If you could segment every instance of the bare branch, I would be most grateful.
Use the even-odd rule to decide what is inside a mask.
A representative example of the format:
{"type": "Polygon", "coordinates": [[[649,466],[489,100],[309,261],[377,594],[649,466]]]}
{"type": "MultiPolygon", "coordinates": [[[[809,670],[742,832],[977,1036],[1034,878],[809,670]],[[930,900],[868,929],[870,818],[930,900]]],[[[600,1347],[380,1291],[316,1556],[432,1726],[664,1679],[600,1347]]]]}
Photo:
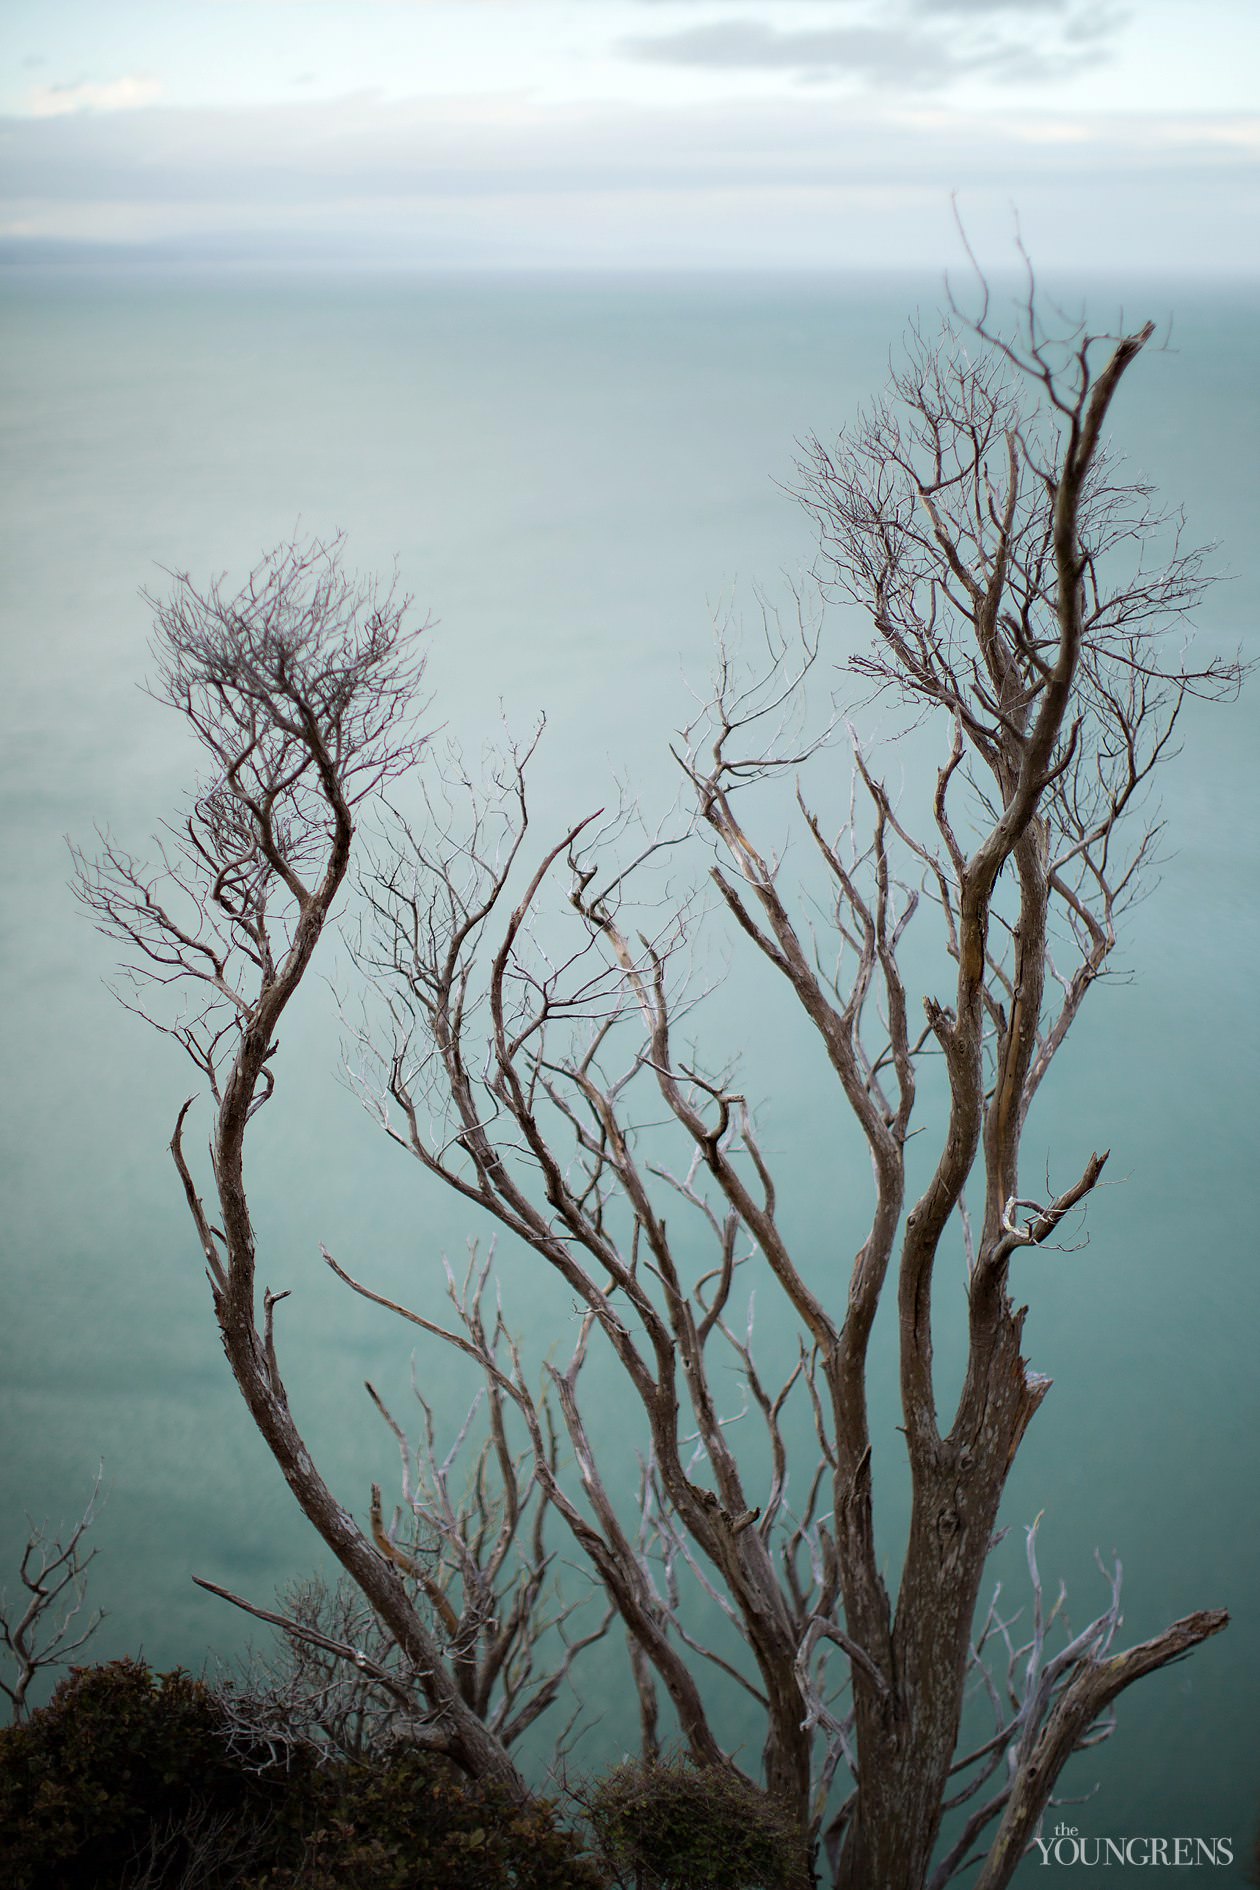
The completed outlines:
{"type": "Polygon", "coordinates": [[[98,1550],[84,1548],[84,1538],[94,1523],[104,1467],[98,1469],[85,1509],[67,1536],[50,1538],[46,1526],[31,1526],[17,1571],[24,1595],[10,1608],[6,1594],[0,1592],[0,1641],[11,1669],[11,1677],[0,1676],[0,1690],[9,1701],[14,1723],[21,1724],[30,1717],[30,1691],[45,1672],[68,1665],[71,1656],[85,1646],[105,1617],[99,1608],[85,1615],[89,1568],[98,1550]]]}

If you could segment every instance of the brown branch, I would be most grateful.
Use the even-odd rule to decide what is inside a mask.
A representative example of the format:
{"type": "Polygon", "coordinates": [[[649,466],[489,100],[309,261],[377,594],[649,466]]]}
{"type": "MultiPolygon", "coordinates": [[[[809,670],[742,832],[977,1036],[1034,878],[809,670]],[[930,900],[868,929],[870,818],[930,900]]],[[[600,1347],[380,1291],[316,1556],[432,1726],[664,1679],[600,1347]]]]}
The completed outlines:
{"type": "Polygon", "coordinates": [[[976,1883],[975,1890],[1005,1890],[1028,1847],[1060,1770],[1094,1723],[1123,1690],[1141,1678],[1181,1658],[1228,1625],[1229,1617],[1224,1609],[1192,1613],[1149,1640],[1100,1661],[1083,1661],[1030,1750],[1021,1757],[1000,1825],[976,1883]]]}

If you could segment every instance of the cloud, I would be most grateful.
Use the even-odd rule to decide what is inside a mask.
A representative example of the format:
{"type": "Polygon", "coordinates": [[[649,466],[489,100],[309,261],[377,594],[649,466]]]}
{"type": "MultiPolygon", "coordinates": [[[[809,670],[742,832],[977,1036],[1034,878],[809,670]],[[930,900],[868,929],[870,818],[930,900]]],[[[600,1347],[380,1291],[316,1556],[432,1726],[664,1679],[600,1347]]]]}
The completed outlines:
{"type": "Polygon", "coordinates": [[[1064,13],[1067,9],[1069,0],[914,0],[914,11],[927,15],[998,15],[1017,16],[1035,13],[1064,13]]]}
{"type": "Polygon", "coordinates": [[[938,83],[949,75],[946,50],[937,43],[881,28],[847,27],[782,31],[760,21],[729,19],[661,36],[629,36],[621,42],[622,48],[636,58],[664,63],[724,69],[755,69],[828,70],[873,82],[938,83]]]}
{"type": "Polygon", "coordinates": [[[790,30],[778,29],[764,21],[732,18],[663,35],[631,35],[621,40],[621,50],[639,60],[728,71],[790,71],[802,76],[854,79],[869,86],[930,90],[979,71],[1000,78],[1044,82],[1105,58],[1102,45],[1070,51],[997,35],[962,44],[949,37],[905,22],[891,27],[848,26],[790,30]]]}
{"type": "Polygon", "coordinates": [[[31,117],[43,119],[85,113],[127,112],[152,104],[162,96],[164,89],[160,81],[147,76],[130,75],[109,81],[84,81],[67,84],[37,85],[29,95],[28,110],[31,117]]]}
{"type": "MultiPolygon", "coordinates": [[[[909,0],[910,10],[915,13],[930,14],[999,14],[1018,15],[1030,13],[1064,12],[1072,0],[909,0]]],[[[645,0],[649,4],[681,5],[686,0],[645,0]]],[[[839,0],[839,4],[853,5],[855,0],[839,0]]],[[[825,4],[836,5],[838,0],[825,0],[825,4]]]]}
{"type": "Polygon", "coordinates": [[[1125,11],[1098,9],[1076,15],[1064,23],[1063,32],[1064,40],[1069,43],[1086,43],[1111,36],[1129,21],[1131,15],[1125,11]]]}
{"type": "Polygon", "coordinates": [[[1249,268],[1260,251],[1260,113],[1230,119],[1017,111],[968,114],[930,102],[896,109],[814,93],[686,108],[546,104],[528,99],[392,100],[365,93],[336,99],[230,110],[175,109],[0,119],[4,166],[0,261],[107,243],[156,246],[136,253],[213,261],[268,257],[410,266],[829,269],[874,265],[933,270],[958,260],[948,195],[957,188],[970,231],[995,267],[1011,255],[1012,201],[1038,264],[1120,269],[1249,268]]]}
{"type": "MultiPolygon", "coordinates": [[[[904,0],[904,8],[911,15],[940,16],[989,16],[1000,15],[1015,19],[1032,14],[1063,14],[1069,10],[1074,0],[904,0]]],[[[821,0],[834,11],[838,6],[849,11],[870,12],[869,7],[863,7],[860,0],[821,0]]],[[[644,4],[676,6],[687,4],[687,0],[643,0],[644,4]]],[[[750,0],[750,4],[768,5],[773,12],[773,0],[750,0]]],[[[895,5],[886,5],[882,10],[884,17],[896,12],[895,5]]]]}
{"type": "Polygon", "coordinates": [[[740,11],[696,25],[627,35],[619,49],[636,60],[721,71],[787,72],[809,81],[841,79],[872,87],[929,90],[973,75],[1037,83],[1063,78],[1109,58],[1112,38],[1129,16],[1103,0],[884,0],[878,10],[860,0],[834,0],[814,17],[826,22],[817,25],[798,12],[788,22],[765,2],[754,11],[740,11]]]}
{"type": "Polygon", "coordinates": [[[935,107],[884,109],[853,102],[841,113],[821,96],[720,104],[674,112],[665,108],[543,105],[520,99],[389,101],[366,92],[338,99],[270,107],[94,113],[0,120],[5,156],[5,193],[12,213],[30,217],[32,206],[114,204],[161,206],[175,222],[189,205],[251,205],[276,218],[297,205],[332,214],[342,205],[548,197],[558,208],[576,197],[709,192],[766,204],[776,192],[860,186],[926,187],[944,203],[950,186],[991,186],[1008,199],[1026,182],[1083,182],[1102,189],[1110,176],[1163,176],[1170,165],[1194,171],[1208,190],[1208,172],[1227,163],[1257,166],[1260,113],[1226,120],[1199,115],[1101,117],[1067,112],[967,114],[935,107]]]}
{"type": "MultiPolygon", "coordinates": [[[[337,4],[344,9],[358,7],[364,9],[371,7],[385,8],[417,6],[421,7],[438,6],[491,5],[518,5],[520,0],[337,0],[337,4]]],[[[211,4],[246,7],[283,5],[290,6],[318,5],[324,7],[328,6],[328,0],[210,0],[211,4]]]]}

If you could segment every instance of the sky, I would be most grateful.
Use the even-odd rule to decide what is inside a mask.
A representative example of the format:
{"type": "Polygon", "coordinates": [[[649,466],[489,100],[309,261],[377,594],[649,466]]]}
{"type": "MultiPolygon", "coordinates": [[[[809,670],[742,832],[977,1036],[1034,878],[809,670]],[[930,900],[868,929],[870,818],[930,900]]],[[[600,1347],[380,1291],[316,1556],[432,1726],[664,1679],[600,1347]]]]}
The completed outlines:
{"type": "Polygon", "coordinates": [[[0,257],[51,254],[72,244],[216,258],[330,256],[419,266],[829,268],[918,266],[957,258],[951,195],[979,246],[1008,245],[1016,216],[1027,245],[1045,265],[1253,274],[1260,263],[1260,4],[1252,0],[874,0],[7,0],[0,23],[0,257]]]}

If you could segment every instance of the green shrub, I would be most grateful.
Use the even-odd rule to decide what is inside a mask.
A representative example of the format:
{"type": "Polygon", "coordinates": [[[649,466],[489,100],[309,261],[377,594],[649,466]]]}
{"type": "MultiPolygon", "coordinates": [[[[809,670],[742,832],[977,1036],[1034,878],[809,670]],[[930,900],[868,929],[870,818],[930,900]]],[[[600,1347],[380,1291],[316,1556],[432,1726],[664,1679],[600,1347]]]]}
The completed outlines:
{"type": "Polygon", "coordinates": [[[159,1676],[140,1661],[123,1660],[74,1671],[27,1723],[0,1730],[0,1845],[4,1890],[183,1890],[195,1883],[198,1890],[599,1890],[605,1880],[543,1799],[521,1806],[501,1791],[469,1779],[441,1758],[408,1748],[319,1764],[314,1753],[293,1753],[284,1769],[226,1740],[224,1712],[212,1690],[182,1671],[159,1676]]]}
{"type": "Polygon", "coordinates": [[[229,1754],[221,1732],[221,1718],[209,1688],[182,1671],[157,1676],[143,1661],[122,1660],[72,1671],[58,1686],[49,1704],[21,1725],[0,1729],[0,1846],[12,1890],[94,1890],[144,1876],[154,1885],[180,1882],[193,1848],[202,1847],[213,1830],[236,1832],[268,1820],[267,1787],[229,1754]]]}
{"type": "Polygon", "coordinates": [[[495,1787],[468,1779],[443,1759],[411,1750],[360,1764],[341,1763],[305,1782],[301,1857],[250,1879],[250,1890],[399,1890],[600,1890],[605,1877],[582,1852],[576,1836],[558,1826],[551,1805],[540,1799],[522,1807],[495,1787]]]}
{"type": "Polygon", "coordinates": [[[729,1770],[677,1761],[627,1762],[595,1785],[586,1810],[615,1868],[648,1890],[806,1890],[812,1880],[800,1827],[770,1797],[729,1770]]]}

